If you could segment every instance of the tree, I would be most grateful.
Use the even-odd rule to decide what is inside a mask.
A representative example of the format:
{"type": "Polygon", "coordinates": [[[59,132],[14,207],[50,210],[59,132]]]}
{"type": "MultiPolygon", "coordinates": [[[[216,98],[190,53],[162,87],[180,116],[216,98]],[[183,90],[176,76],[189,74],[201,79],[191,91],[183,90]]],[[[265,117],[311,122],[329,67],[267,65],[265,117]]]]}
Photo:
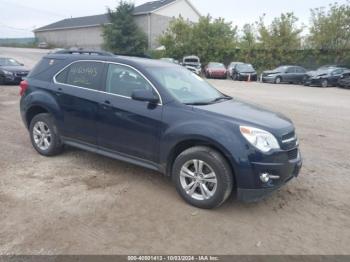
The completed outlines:
{"type": "Polygon", "coordinates": [[[340,5],[336,3],[335,4],[331,4],[329,10],[327,11],[323,8],[318,8],[311,10],[311,18],[310,35],[308,39],[309,45],[313,48],[317,49],[332,50],[340,50],[350,49],[350,3],[348,0],[347,3],[340,5]]]}
{"type": "Polygon", "coordinates": [[[163,36],[160,37],[159,42],[166,47],[166,55],[177,58],[181,58],[186,55],[192,55],[190,54],[198,55],[204,63],[211,61],[224,61],[224,60],[232,50],[236,48],[237,41],[236,40],[236,35],[237,29],[232,27],[232,24],[225,22],[225,20],[221,18],[217,19],[213,19],[209,16],[199,18],[199,23],[191,23],[180,17],[172,22],[170,26],[163,36]]]}
{"type": "Polygon", "coordinates": [[[120,1],[118,7],[114,10],[108,9],[108,14],[111,24],[105,25],[103,29],[103,35],[105,43],[105,48],[110,51],[115,53],[133,55],[140,55],[144,54],[147,49],[147,37],[144,32],[139,29],[134,19],[133,13],[134,9],[134,5],[124,1],[120,1]]]}
{"type": "Polygon", "coordinates": [[[256,46],[256,31],[254,25],[250,24],[245,24],[243,27],[242,32],[243,34],[240,40],[240,45],[241,49],[246,49],[251,50],[255,48],[256,46]]]}
{"type": "Polygon", "coordinates": [[[260,18],[260,21],[257,23],[259,36],[260,46],[263,48],[269,49],[292,50],[296,50],[301,48],[301,34],[304,29],[297,27],[298,18],[292,13],[288,13],[284,14],[281,14],[281,16],[276,18],[272,21],[271,25],[266,26],[264,22],[264,17],[260,18]]]}

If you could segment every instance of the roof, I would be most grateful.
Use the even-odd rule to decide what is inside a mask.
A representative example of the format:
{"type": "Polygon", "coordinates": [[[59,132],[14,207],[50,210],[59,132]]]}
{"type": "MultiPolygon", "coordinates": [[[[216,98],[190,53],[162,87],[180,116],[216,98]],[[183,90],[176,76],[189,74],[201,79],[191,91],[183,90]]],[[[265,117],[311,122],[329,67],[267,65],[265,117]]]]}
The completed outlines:
{"type": "Polygon", "coordinates": [[[160,1],[156,1],[148,2],[139,6],[135,7],[134,12],[135,15],[142,14],[146,14],[151,13],[163,7],[176,1],[178,0],[158,0],[160,1]]]}
{"type": "Polygon", "coordinates": [[[73,28],[85,27],[98,26],[100,25],[109,23],[109,19],[108,14],[102,14],[104,15],[84,16],[86,17],[71,18],[62,20],[48,25],[37,29],[36,28],[35,32],[51,30],[56,30],[60,29],[73,28]]]}
{"type": "MultiPolygon", "coordinates": [[[[108,14],[101,14],[103,15],[98,15],[81,17],[65,19],[34,30],[35,32],[64,29],[72,28],[89,27],[98,26],[110,23],[108,14]]],[[[170,4],[178,0],[159,0],[157,1],[148,2],[139,6],[135,7],[134,11],[134,15],[140,15],[152,13],[157,10],[170,4]]]]}

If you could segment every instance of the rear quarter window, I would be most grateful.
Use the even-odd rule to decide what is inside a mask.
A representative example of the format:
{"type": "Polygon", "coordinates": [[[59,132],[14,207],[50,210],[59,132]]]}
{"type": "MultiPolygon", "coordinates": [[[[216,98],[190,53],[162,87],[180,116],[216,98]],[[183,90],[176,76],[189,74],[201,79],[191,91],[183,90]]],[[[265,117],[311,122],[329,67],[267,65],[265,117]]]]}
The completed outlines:
{"type": "Polygon", "coordinates": [[[55,72],[55,69],[59,68],[61,64],[62,64],[64,60],[62,59],[58,59],[44,58],[33,68],[28,76],[29,78],[33,78],[41,80],[46,80],[52,78],[52,76],[55,72]]]}

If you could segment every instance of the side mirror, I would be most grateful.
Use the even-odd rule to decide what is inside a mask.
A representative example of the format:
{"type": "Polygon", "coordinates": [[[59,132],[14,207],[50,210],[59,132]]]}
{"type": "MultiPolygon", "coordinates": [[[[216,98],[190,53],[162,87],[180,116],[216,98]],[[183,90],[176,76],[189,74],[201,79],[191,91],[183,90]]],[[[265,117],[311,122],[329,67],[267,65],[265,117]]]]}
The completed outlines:
{"type": "Polygon", "coordinates": [[[24,66],[24,64],[22,63],[19,65],[24,66]]]}
{"type": "Polygon", "coordinates": [[[133,91],[132,96],[132,98],[133,100],[147,102],[155,104],[159,102],[159,97],[154,94],[151,90],[145,90],[143,89],[141,90],[142,89],[133,91]]]}

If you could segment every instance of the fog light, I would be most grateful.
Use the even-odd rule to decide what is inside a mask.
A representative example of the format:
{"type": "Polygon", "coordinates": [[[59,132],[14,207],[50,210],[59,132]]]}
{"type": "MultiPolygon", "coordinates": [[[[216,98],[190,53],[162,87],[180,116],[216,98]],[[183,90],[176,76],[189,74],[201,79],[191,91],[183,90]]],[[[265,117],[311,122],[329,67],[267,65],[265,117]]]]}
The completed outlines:
{"type": "Polygon", "coordinates": [[[270,175],[268,173],[264,173],[260,175],[260,180],[264,183],[270,182],[269,181],[270,179],[270,175]]]}
{"type": "Polygon", "coordinates": [[[266,183],[270,181],[271,180],[276,180],[280,179],[280,176],[277,176],[266,173],[262,173],[260,176],[260,180],[264,183],[266,183]]]}

